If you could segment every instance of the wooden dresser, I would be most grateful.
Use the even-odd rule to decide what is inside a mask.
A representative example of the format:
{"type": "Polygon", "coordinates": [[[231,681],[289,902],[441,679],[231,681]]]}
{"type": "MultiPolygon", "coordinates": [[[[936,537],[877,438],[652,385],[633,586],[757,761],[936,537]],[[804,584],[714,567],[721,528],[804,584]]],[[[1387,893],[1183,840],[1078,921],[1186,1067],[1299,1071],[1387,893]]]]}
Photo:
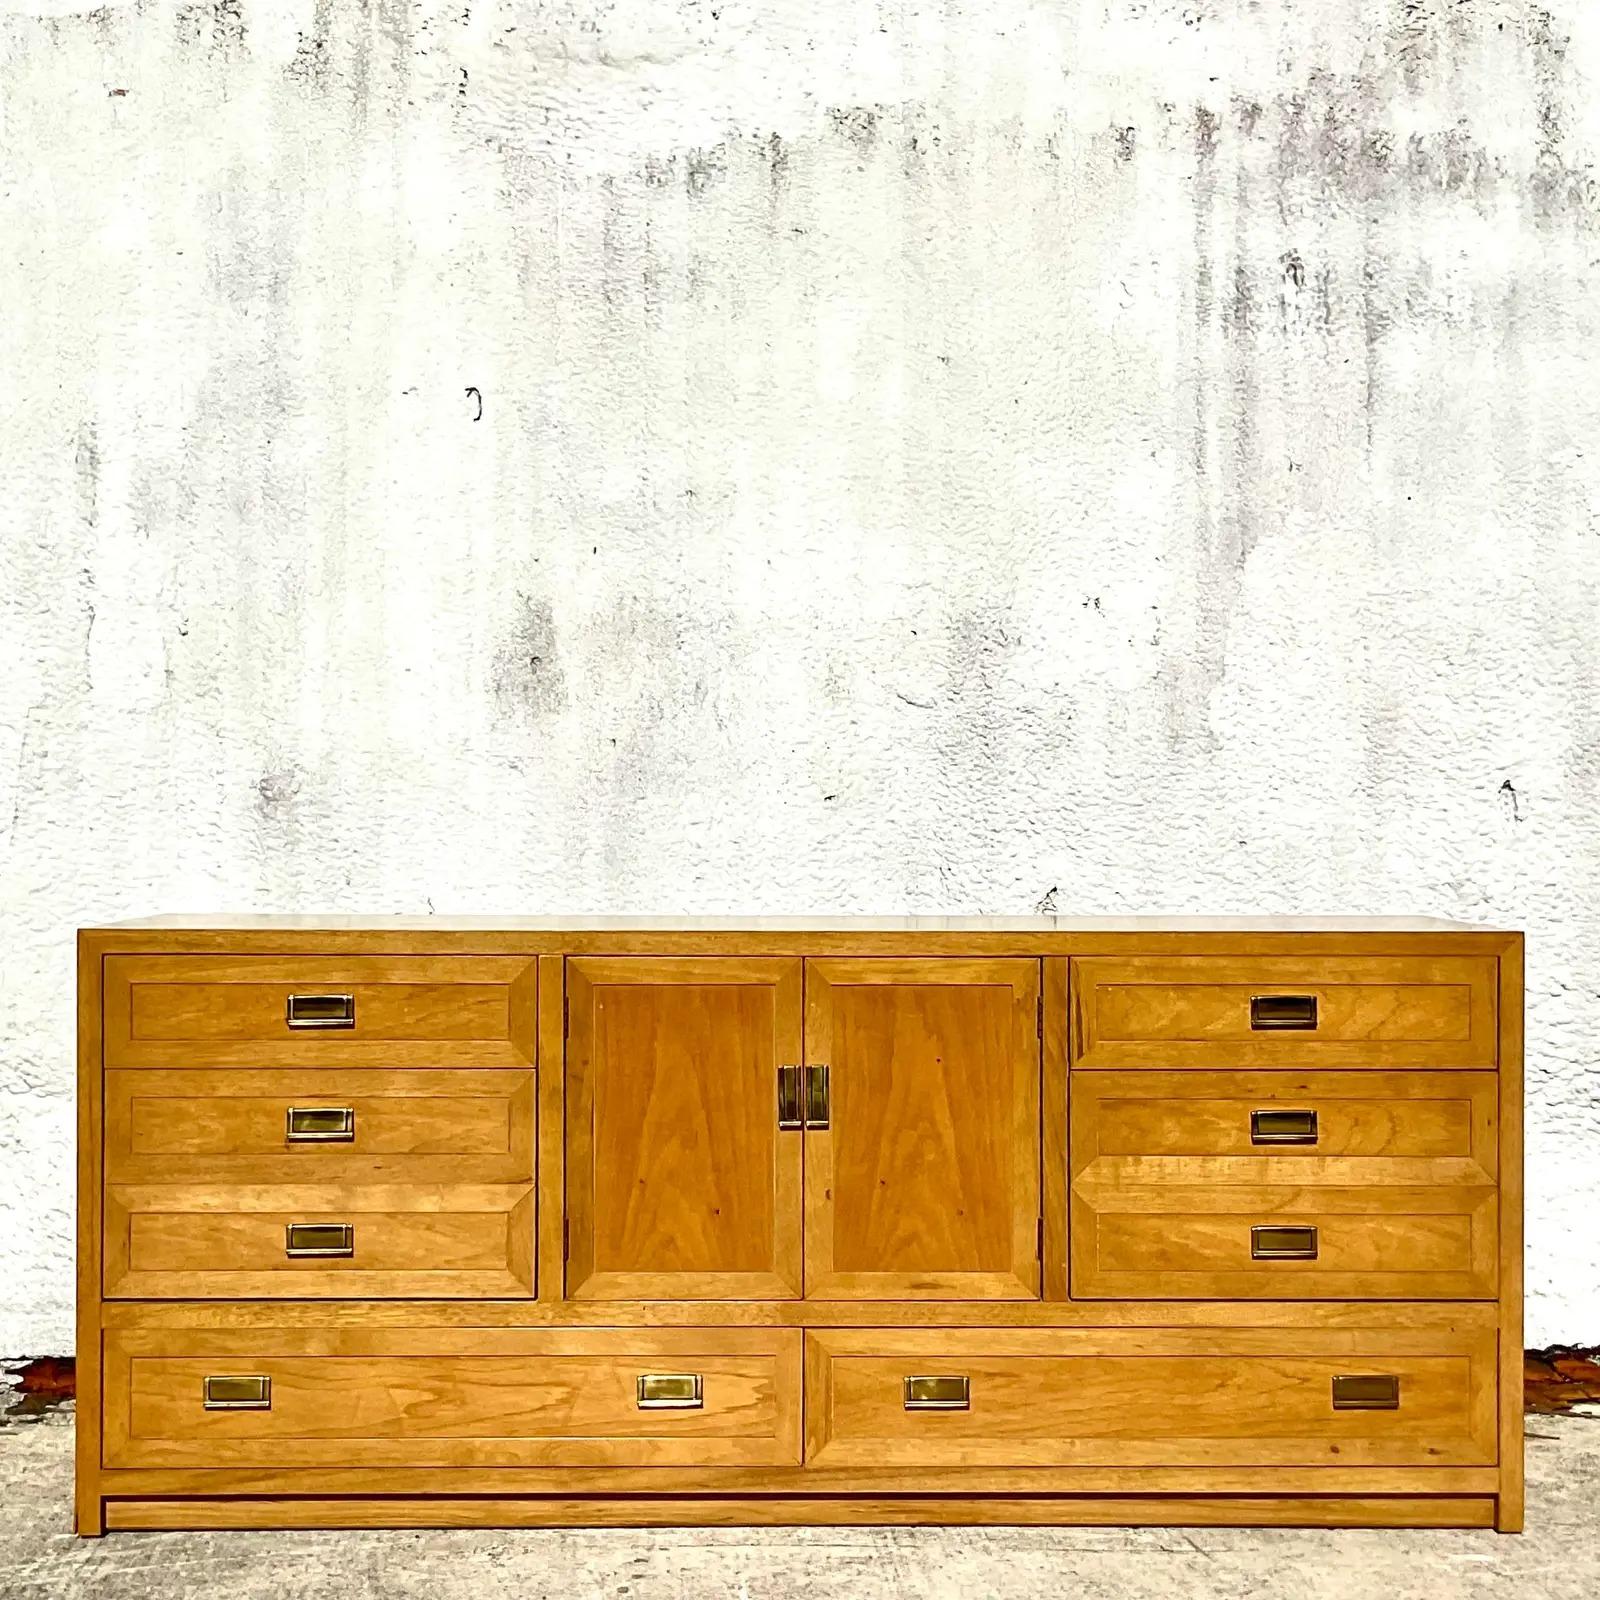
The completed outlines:
{"type": "Polygon", "coordinates": [[[1364,1524],[1520,1527],[1523,1505],[1521,1383],[1522,936],[1446,923],[1000,919],[696,922],[159,918],[80,934],[80,1220],[76,1525],[81,1533],[140,1528],[871,1522],[1364,1524]]]}

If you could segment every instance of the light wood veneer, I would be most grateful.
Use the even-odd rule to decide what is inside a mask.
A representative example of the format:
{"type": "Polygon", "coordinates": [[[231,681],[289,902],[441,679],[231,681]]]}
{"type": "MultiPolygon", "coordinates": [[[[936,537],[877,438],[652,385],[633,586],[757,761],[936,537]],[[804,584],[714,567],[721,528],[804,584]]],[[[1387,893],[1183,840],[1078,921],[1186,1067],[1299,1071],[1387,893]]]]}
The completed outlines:
{"type": "Polygon", "coordinates": [[[981,1521],[1520,1527],[1522,936],[1431,921],[944,919],[713,922],[168,917],[80,934],[78,1529],[981,1521]]]}

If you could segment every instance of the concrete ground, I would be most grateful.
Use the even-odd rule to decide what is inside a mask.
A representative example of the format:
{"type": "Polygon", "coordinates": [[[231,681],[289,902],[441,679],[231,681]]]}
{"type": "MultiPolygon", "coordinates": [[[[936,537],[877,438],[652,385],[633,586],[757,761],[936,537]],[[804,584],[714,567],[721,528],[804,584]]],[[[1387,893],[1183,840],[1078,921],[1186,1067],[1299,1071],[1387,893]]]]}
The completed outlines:
{"type": "Polygon", "coordinates": [[[69,1533],[72,1429],[69,1407],[28,1419],[0,1416],[0,1596],[7,1600],[226,1596],[230,1600],[313,1600],[325,1596],[416,1596],[426,1600],[531,1600],[540,1596],[613,1596],[626,1600],[695,1596],[794,1597],[905,1595],[1003,1596],[1010,1600],[1143,1600],[1144,1596],[1207,1600],[1446,1600],[1515,1595],[1548,1600],[1591,1600],[1600,1595],[1600,1420],[1538,1415],[1528,1419],[1529,1531],[1519,1538],[1486,1532],[1102,1529],[860,1529],[645,1531],[489,1531],[123,1534],[81,1541],[69,1533]]]}

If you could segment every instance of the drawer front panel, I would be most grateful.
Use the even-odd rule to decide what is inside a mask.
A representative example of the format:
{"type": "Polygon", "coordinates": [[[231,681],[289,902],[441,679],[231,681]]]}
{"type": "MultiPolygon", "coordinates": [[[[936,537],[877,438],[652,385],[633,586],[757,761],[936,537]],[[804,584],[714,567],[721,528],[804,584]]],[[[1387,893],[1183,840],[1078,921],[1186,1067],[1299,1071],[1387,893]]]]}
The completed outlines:
{"type": "Polygon", "coordinates": [[[1071,963],[1073,1060],[1082,1068],[1291,1066],[1337,1068],[1492,1068],[1496,1062],[1496,963],[1493,957],[1209,957],[1078,959],[1071,963]]]}
{"type": "Polygon", "coordinates": [[[1071,1282],[1074,1299],[1493,1299],[1496,1293],[1497,1202],[1494,1191],[1468,1188],[1405,1189],[1162,1184],[1127,1188],[1079,1182],[1072,1193],[1071,1282]]]}
{"type": "Polygon", "coordinates": [[[586,1466],[793,1466],[800,1460],[801,1335],[795,1330],[196,1330],[117,1330],[106,1333],[104,1461],[109,1467],[586,1466]],[[207,1380],[246,1380],[210,1385],[213,1396],[246,1395],[246,1405],[207,1409],[207,1380]]]}
{"type": "Polygon", "coordinates": [[[158,1068],[288,1065],[523,1067],[534,1061],[536,963],[527,957],[450,956],[400,957],[137,955],[105,958],[104,1052],[107,1067],[158,1068]]]}
{"type": "Polygon", "coordinates": [[[428,1187],[419,1186],[186,1188],[178,1185],[112,1185],[105,1192],[105,1292],[106,1298],[445,1298],[530,1295],[534,1292],[532,1184],[428,1187]],[[349,1229],[341,1244],[329,1230],[349,1229]]]}
{"type": "Polygon", "coordinates": [[[864,1467],[1129,1466],[1404,1466],[1493,1464],[1495,1457],[1495,1346],[1490,1332],[1415,1332],[1381,1327],[1370,1331],[1154,1330],[949,1331],[831,1330],[807,1333],[807,1465],[864,1467]],[[913,1379],[965,1403],[919,1407],[913,1379]]]}
{"type": "Polygon", "coordinates": [[[1146,1184],[1306,1184],[1493,1188],[1497,1174],[1498,1078],[1490,1073],[1365,1073],[1078,1071],[1071,1078],[1071,1164],[1074,1181],[1126,1189],[1146,1184]]]}
{"type": "Polygon", "coordinates": [[[232,1070],[118,1070],[105,1076],[106,1177],[111,1183],[528,1182],[533,1178],[534,1074],[508,1071],[232,1070]]]}

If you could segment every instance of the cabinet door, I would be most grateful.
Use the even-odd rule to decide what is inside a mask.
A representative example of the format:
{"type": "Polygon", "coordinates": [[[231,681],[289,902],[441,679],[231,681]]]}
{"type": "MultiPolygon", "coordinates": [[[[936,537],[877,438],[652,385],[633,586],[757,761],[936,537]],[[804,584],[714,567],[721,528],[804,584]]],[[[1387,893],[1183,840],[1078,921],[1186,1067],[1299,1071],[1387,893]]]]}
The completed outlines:
{"type": "Polygon", "coordinates": [[[1030,960],[818,960],[806,964],[808,1072],[828,1067],[829,1103],[826,1129],[808,1124],[806,1135],[806,1284],[808,1297],[878,1299],[1017,1299],[1037,1297],[1040,1181],[1038,962],[1030,960]]]}
{"type": "Polygon", "coordinates": [[[567,962],[567,1081],[568,1295],[582,1299],[766,1299],[800,1295],[802,1134],[778,1129],[778,1067],[800,1061],[801,963],[798,959],[580,959],[567,962]]]}

